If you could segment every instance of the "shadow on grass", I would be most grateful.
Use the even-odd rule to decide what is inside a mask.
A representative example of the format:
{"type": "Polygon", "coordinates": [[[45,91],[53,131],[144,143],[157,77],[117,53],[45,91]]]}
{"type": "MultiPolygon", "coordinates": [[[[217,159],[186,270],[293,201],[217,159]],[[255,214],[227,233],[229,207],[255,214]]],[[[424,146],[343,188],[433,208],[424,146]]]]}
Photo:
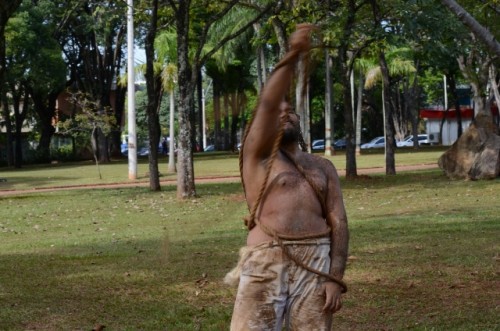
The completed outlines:
{"type": "Polygon", "coordinates": [[[29,176],[31,177],[16,176],[6,177],[6,181],[0,183],[0,190],[6,190],[13,189],[20,184],[22,184],[28,187],[33,188],[50,186],[50,184],[56,182],[61,183],[61,182],[70,184],[80,178],[75,176],[73,177],[64,176],[48,177],[37,177],[29,176]]]}
{"type": "MultiPolygon", "coordinates": [[[[242,228],[239,214],[244,208],[240,183],[225,184],[205,184],[197,186],[200,197],[183,202],[175,202],[174,185],[167,192],[151,193],[146,188],[91,191],[54,192],[49,195],[34,195],[32,203],[37,209],[53,209],[54,220],[49,217],[45,221],[48,232],[36,232],[31,228],[24,228],[25,234],[37,233],[32,247],[45,247],[19,254],[3,252],[0,256],[0,320],[4,328],[11,330],[39,329],[44,330],[89,330],[99,323],[111,330],[228,330],[235,291],[221,283],[222,276],[236,264],[238,248],[245,242],[246,231],[242,228]],[[93,243],[77,244],[78,234],[59,248],[47,245],[59,233],[64,236],[69,231],[53,226],[60,222],[76,223],[88,237],[100,227],[109,227],[109,231],[95,238],[93,243]],[[113,236],[111,227],[120,222],[123,233],[119,237],[113,236]],[[111,218],[110,206],[125,212],[119,217],[111,218]],[[78,198],[79,212],[71,205],[78,198]],[[144,229],[146,239],[136,239],[144,229]],[[54,237],[43,238],[52,229],[54,237]],[[42,240],[46,244],[37,246],[36,239],[42,240]],[[136,221],[136,227],[127,225],[136,221]]],[[[344,308],[335,318],[336,330],[425,330],[495,330],[497,319],[495,301],[500,293],[496,270],[499,227],[494,209],[498,182],[450,182],[431,174],[405,175],[400,179],[407,185],[377,180],[373,187],[358,187],[356,182],[345,184],[344,191],[351,230],[350,261],[345,276],[350,289],[344,299],[344,308]]],[[[27,222],[25,217],[19,216],[12,220],[11,228],[21,228],[18,223],[27,222]]],[[[22,234],[8,234],[11,242],[23,241],[22,234]]],[[[22,199],[11,204],[30,211],[22,199]]]]}
{"type": "MultiPolygon", "coordinates": [[[[35,254],[13,254],[0,256],[0,298],[8,305],[2,305],[0,316],[5,326],[10,329],[89,329],[100,323],[111,329],[176,330],[222,330],[228,328],[235,292],[221,283],[222,276],[233,267],[236,260],[236,251],[244,240],[245,233],[238,230],[205,229],[201,239],[183,240],[172,238],[91,245],[83,245],[35,254]]],[[[447,330],[490,329],[494,326],[495,310],[488,304],[495,301],[498,290],[494,290],[495,276],[491,258],[495,238],[494,227],[499,228],[490,220],[468,234],[448,224],[426,224],[435,228],[431,231],[418,224],[411,224],[395,229],[390,229],[398,222],[388,221],[386,228],[374,223],[351,226],[352,240],[351,256],[357,257],[350,260],[346,275],[350,290],[345,297],[345,307],[336,317],[336,328],[354,330],[397,329],[424,329],[417,326],[447,330]],[[443,239],[443,234],[456,232],[456,236],[443,239]],[[466,289],[474,289],[473,298],[466,289]],[[468,240],[471,235],[475,237],[475,243],[468,240]]],[[[473,226],[472,221],[460,223],[462,228],[473,226]]]]}
{"type": "Polygon", "coordinates": [[[95,325],[101,323],[112,329],[146,329],[151,330],[166,329],[196,329],[195,323],[207,325],[220,323],[223,319],[227,324],[230,317],[232,298],[231,290],[220,283],[221,279],[235,264],[236,250],[242,240],[242,233],[217,233],[204,239],[170,242],[167,237],[162,240],[117,242],[110,244],[86,245],[54,250],[44,253],[0,255],[0,298],[3,303],[0,312],[3,327],[13,330],[20,329],[90,329],[95,325]]]}

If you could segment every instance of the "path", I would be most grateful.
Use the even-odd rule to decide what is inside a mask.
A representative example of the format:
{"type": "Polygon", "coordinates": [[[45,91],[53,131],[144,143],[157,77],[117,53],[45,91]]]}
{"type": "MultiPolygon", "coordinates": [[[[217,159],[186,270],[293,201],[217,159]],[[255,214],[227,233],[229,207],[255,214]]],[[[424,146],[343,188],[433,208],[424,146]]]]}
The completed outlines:
{"type": "MultiPolygon", "coordinates": [[[[140,182],[127,182],[108,184],[95,184],[66,186],[50,187],[38,188],[19,190],[0,190],[0,196],[19,195],[30,193],[50,192],[60,190],[92,189],[101,188],[114,188],[145,187],[149,186],[149,181],[142,181],[140,182]]],[[[240,182],[240,176],[227,176],[225,177],[211,177],[195,178],[195,184],[208,183],[219,183],[240,182]]],[[[422,164],[418,165],[396,166],[396,173],[403,171],[409,171],[431,169],[436,169],[438,168],[437,164],[422,164]]],[[[381,167],[374,168],[363,168],[357,169],[358,175],[378,174],[385,173],[385,168],[381,167]]],[[[171,179],[167,180],[161,180],[160,182],[161,186],[176,185],[176,179],[171,179]]],[[[345,176],[345,170],[339,168],[338,172],[339,176],[345,176]]]]}

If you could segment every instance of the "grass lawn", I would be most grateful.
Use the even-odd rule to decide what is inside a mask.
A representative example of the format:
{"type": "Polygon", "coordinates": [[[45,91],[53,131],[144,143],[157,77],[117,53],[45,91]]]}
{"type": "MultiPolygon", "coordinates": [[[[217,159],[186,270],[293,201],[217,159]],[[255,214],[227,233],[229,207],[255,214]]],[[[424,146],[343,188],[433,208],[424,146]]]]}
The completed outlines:
{"type": "MultiPolygon", "coordinates": [[[[240,184],[235,183],[197,185],[198,198],[181,202],[176,200],[175,186],[164,186],[162,192],[152,193],[146,188],[99,189],[44,192],[0,197],[0,330],[89,330],[101,324],[109,330],[228,330],[235,290],[224,285],[220,279],[236,264],[238,249],[244,244],[246,235],[242,220],[247,211],[240,184]]],[[[342,183],[351,231],[350,256],[346,275],[349,291],[345,296],[344,307],[335,317],[335,330],[499,330],[499,248],[500,228],[498,208],[499,181],[450,181],[438,170],[425,170],[389,176],[376,175],[342,183]]],[[[237,159],[215,154],[213,158],[198,159],[196,167],[213,165],[220,172],[237,172],[237,159]]],[[[53,168],[76,167],[80,165],[58,165],[51,168],[23,168],[24,178],[42,178],[53,168]]],[[[14,188],[23,187],[20,172],[2,171],[0,177],[7,178],[14,188]]],[[[72,182],[84,181],[80,177],[87,169],[78,169],[72,176],[72,182]]],[[[66,183],[71,175],[50,174],[60,183],[66,183]]],[[[381,158],[377,153],[366,157],[381,158]]],[[[48,185],[40,179],[39,185],[48,185]]]]}
{"type": "MultiPolygon", "coordinates": [[[[0,190],[24,190],[29,189],[68,186],[135,182],[128,179],[128,164],[126,159],[119,159],[107,164],[100,164],[99,169],[92,161],[73,163],[60,163],[34,166],[28,165],[20,169],[13,170],[5,167],[0,169],[0,178],[7,180],[0,182],[0,190]],[[103,178],[99,179],[99,170],[103,178]]],[[[196,178],[209,177],[239,176],[239,163],[237,154],[230,154],[222,152],[194,154],[194,170],[196,178]]],[[[412,148],[398,149],[396,156],[396,165],[406,165],[437,164],[437,160],[443,152],[443,148],[435,148],[427,147],[415,152],[412,148]]],[[[357,157],[357,168],[385,167],[383,149],[364,150],[362,155],[357,157]]],[[[140,158],[138,162],[136,182],[148,182],[148,175],[149,171],[147,158],[140,158]]],[[[162,180],[176,180],[176,174],[168,173],[168,158],[161,157],[159,163],[159,169],[162,180]]],[[[340,171],[345,169],[345,153],[341,151],[335,155],[328,157],[340,171]]]]}

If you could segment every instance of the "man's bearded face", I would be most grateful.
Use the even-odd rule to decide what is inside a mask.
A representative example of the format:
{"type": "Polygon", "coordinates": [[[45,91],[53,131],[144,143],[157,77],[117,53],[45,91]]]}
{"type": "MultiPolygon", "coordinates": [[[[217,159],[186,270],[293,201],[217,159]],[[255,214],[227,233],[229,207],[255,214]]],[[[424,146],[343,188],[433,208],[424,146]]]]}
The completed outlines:
{"type": "Polygon", "coordinates": [[[282,141],[283,144],[293,143],[294,142],[298,142],[300,134],[300,119],[299,115],[294,112],[293,108],[286,102],[282,102],[280,106],[281,113],[281,117],[283,122],[284,127],[284,131],[282,141]]]}

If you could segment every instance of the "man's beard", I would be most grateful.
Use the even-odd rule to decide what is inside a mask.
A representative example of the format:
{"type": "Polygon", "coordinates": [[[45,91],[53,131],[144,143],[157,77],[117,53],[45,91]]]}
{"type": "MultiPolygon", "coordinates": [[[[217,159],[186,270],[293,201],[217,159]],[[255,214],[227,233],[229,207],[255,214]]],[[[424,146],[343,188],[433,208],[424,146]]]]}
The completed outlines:
{"type": "Polygon", "coordinates": [[[298,143],[300,133],[300,129],[298,127],[294,126],[293,128],[289,127],[284,129],[283,136],[281,142],[282,144],[287,145],[293,143],[298,143]]]}

